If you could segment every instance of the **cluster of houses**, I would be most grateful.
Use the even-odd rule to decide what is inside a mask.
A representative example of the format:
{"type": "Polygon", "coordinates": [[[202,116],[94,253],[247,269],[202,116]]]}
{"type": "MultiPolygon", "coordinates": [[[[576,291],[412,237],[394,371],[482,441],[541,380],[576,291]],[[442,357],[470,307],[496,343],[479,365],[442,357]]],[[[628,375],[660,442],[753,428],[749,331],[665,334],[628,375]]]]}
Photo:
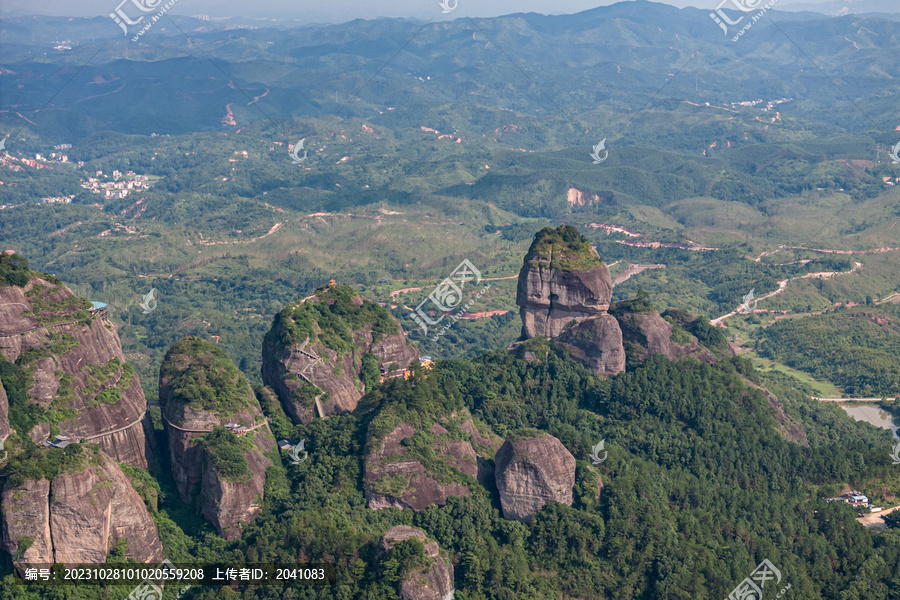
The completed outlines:
{"type": "Polygon", "coordinates": [[[49,162],[53,160],[64,163],[69,162],[67,155],[60,153],[49,153],[50,159],[45,158],[42,154],[35,154],[35,160],[38,161],[49,162]]]}
{"type": "Polygon", "coordinates": [[[871,504],[867,496],[856,490],[848,492],[839,497],[825,499],[828,502],[845,502],[851,506],[865,508],[869,509],[870,512],[878,512],[884,509],[881,507],[877,507],[871,504]]]}
{"type": "Polygon", "coordinates": [[[114,181],[102,181],[98,179],[104,176],[103,171],[96,171],[96,177],[90,177],[86,182],[82,181],[82,187],[87,190],[93,193],[103,194],[107,198],[125,198],[130,191],[145,189],[150,188],[149,178],[144,175],[137,175],[130,171],[123,174],[132,179],[120,181],[117,180],[124,175],[116,169],[112,175],[114,181]]]}
{"type": "Polygon", "coordinates": [[[775,108],[778,104],[789,102],[793,100],[792,98],[782,98],[777,100],[765,101],[761,99],[750,101],[735,102],[731,103],[732,108],[741,107],[755,107],[765,103],[765,105],[759,108],[764,111],[769,111],[775,108]]]}
{"type": "Polygon", "coordinates": [[[58,203],[69,204],[74,199],[75,195],[68,195],[70,196],[49,197],[41,198],[41,203],[48,204],[58,203]]]}

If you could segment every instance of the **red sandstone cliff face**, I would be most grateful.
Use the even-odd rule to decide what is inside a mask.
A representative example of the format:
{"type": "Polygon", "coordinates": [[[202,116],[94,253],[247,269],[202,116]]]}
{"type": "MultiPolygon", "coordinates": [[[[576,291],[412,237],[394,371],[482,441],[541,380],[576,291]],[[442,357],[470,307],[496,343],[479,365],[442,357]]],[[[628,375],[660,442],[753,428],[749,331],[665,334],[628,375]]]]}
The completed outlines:
{"type": "Polygon", "coordinates": [[[527,260],[519,274],[516,303],[520,306],[520,313],[523,323],[523,335],[527,338],[539,336],[553,338],[560,334],[563,329],[573,321],[577,322],[606,311],[609,306],[613,284],[607,267],[603,265],[586,270],[565,270],[552,267],[549,258],[538,257],[532,260],[539,263],[536,267],[527,260]]]}
{"type": "Polygon", "coordinates": [[[6,487],[2,494],[2,547],[14,557],[32,540],[19,559],[18,564],[60,562],[69,564],[88,563],[102,563],[120,539],[127,539],[127,557],[146,563],[157,562],[162,559],[162,548],[156,527],[142,499],[134,489],[129,479],[109,457],[100,452],[100,464],[88,466],[79,473],[64,473],[51,480],[26,480],[22,485],[6,487]]]}
{"type": "MultiPolygon", "coordinates": [[[[4,441],[10,434],[10,430],[8,416],[8,399],[2,384],[2,380],[0,380],[0,441],[4,441]]],[[[2,456],[2,451],[0,451],[0,456],[2,456]]]]}
{"type": "MultiPolygon", "coordinates": [[[[102,450],[115,460],[142,468],[147,466],[149,420],[145,419],[146,401],[136,374],[125,366],[125,359],[115,327],[104,315],[90,319],[84,311],[85,301],[77,297],[65,286],[34,278],[24,288],[9,286],[0,288],[0,353],[11,362],[16,362],[31,374],[29,401],[45,408],[69,408],[78,414],[70,420],[58,423],[61,432],[75,440],[83,439],[99,444],[102,450]],[[114,368],[113,359],[117,359],[120,365],[114,368]],[[101,381],[98,377],[102,369],[104,374],[101,381]]],[[[37,441],[47,439],[50,426],[46,424],[30,432],[18,432],[37,441]]],[[[0,399],[0,439],[4,429],[8,431],[8,421],[2,408],[6,404],[0,399]]]]}
{"type": "Polygon", "coordinates": [[[564,329],[562,333],[556,338],[555,344],[566,349],[574,360],[603,376],[611,376],[625,370],[626,362],[626,356],[623,344],[622,332],[617,321],[613,316],[604,313],[587,319],[564,329]]]}
{"type": "Polygon", "coordinates": [[[571,505],[575,476],[576,461],[558,439],[548,434],[541,434],[534,437],[521,438],[514,436],[507,439],[496,455],[495,462],[497,487],[499,491],[504,518],[528,522],[548,500],[571,505]]]}
{"type": "MultiPolygon", "coordinates": [[[[227,540],[232,540],[240,537],[246,525],[253,521],[260,512],[264,491],[267,468],[272,465],[272,461],[265,457],[258,449],[254,448],[244,453],[252,476],[247,482],[231,482],[217,475],[212,467],[206,462],[202,471],[201,500],[201,510],[204,517],[211,522],[220,534],[227,540]]],[[[262,442],[263,447],[271,441],[262,442]]]]}
{"type": "Polygon", "coordinates": [[[621,331],[615,318],[608,314],[613,285],[608,269],[585,237],[573,228],[565,226],[553,230],[548,228],[536,234],[519,275],[516,300],[523,323],[522,337],[526,339],[537,337],[555,338],[554,343],[566,349],[574,360],[604,376],[614,375],[625,369],[625,354],[621,331]]]}
{"type": "Polygon", "coordinates": [[[346,323],[346,329],[339,335],[350,344],[339,351],[328,346],[324,339],[327,335],[319,323],[315,310],[303,303],[333,305],[336,301],[331,290],[324,290],[311,297],[291,304],[277,317],[263,344],[263,379],[265,384],[273,388],[286,412],[294,422],[308,424],[316,417],[347,413],[353,411],[366,391],[363,379],[363,358],[367,353],[374,355],[378,365],[398,364],[401,369],[420,357],[418,350],[409,345],[400,324],[386,310],[353,293],[347,292],[349,311],[370,311],[379,315],[381,325],[389,323],[393,333],[376,333],[373,322],[354,327],[350,320],[339,316],[334,318],[346,323]],[[297,327],[298,321],[311,328],[295,338],[291,338],[291,330],[297,327]]]}
{"type": "MultiPolygon", "coordinates": [[[[555,229],[547,228],[536,234],[519,275],[516,303],[521,307],[520,313],[523,323],[523,338],[547,337],[556,346],[564,349],[572,359],[602,376],[612,376],[626,369],[626,346],[631,359],[641,361],[654,354],[661,354],[674,361],[688,355],[709,363],[715,363],[716,357],[692,336],[680,331],[685,339],[679,341],[673,340],[674,327],[654,310],[641,302],[630,301],[617,303],[610,308],[610,299],[613,285],[608,270],[586,238],[573,228],[565,226],[555,229]]],[[[534,352],[524,349],[521,342],[508,347],[530,361],[537,359],[534,352]]]]}

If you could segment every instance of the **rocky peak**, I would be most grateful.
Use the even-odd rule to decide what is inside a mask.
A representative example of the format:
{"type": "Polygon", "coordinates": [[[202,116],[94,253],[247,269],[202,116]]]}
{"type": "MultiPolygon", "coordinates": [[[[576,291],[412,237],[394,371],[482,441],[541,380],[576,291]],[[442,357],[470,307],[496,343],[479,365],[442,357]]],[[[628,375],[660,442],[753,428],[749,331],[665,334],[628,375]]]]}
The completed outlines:
{"type": "Polygon", "coordinates": [[[378,553],[383,559],[397,545],[411,539],[421,541],[428,564],[411,570],[403,575],[400,585],[400,600],[451,600],[454,596],[454,573],[452,563],[441,554],[438,544],[428,539],[424,531],[416,527],[397,525],[385,532],[378,545],[378,553]]]}
{"type": "Polygon", "coordinates": [[[74,444],[64,448],[25,448],[11,460],[9,479],[2,494],[2,545],[21,565],[35,563],[102,563],[122,539],[126,545],[125,556],[146,563],[159,561],[162,557],[162,548],[156,527],[143,501],[119,466],[94,444],[74,444]],[[59,460],[51,460],[51,454],[63,455],[59,460]]]}
{"type": "Polygon", "coordinates": [[[370,386],[381,381],[379,367],[396,363],[402,370],[419,357],[418,350],[408,344],[400,324],[386,309],[362,297],[350,286],[321,287],[312,295],[290,304],[276,317],[263,345],[263,381],[275,390],[287,414],[297,423],[309,424],[317,414],[320,418],[352,411],[370,386]]]}
{"type": "Polygon", "coordinates": [[[575,227],[564,225],[555,229],[545,228],[536,234],[519,274],[516,300],[523,323],[523,337],[528,338],[539,336],[554,338],[572,321],[579,321],[608,310],[613,285],[608,269],[587,239],[575,227]]]}
{"type": "Polygon", "coordinates": [[[194,337],[185,337],[170,348],[161,366],[159,395],[164,425],[167,432],[172,471],[180,496],[184,502],[191,503],[199,490],[202,515],[213,524],[219,533],[228,539],[238,538],[245,524],[253,520],[260,510],[259,499],[263,497],[266,469],[274,463],[262,453],[275,450],[274,439],[248,382],[219,345],[194,337]]]}
{"type": "Polygon", "coordinates": [[[147,403],[134,369],[126,362],[114,324],[107,319],[105,309],[97,309],[84,299],[77,297],[58,280],[48,275],[22,270],[14,285],[0,285],[0,375],[4,389],[0,398],[0,439],[7,435],[11,428],[39,443],[56,434],[63,434],[73,439],[97,443],[106,454],[118,461],[142,468],[147,467],[149,421],[147,417],[147,403]],[[6,410],[8,402],[13,411],[6,410]]]}
{"type": "Polygon", "coordinates": [[[572,506],[572,492],[575,482],[575,459],[558,439],[548,434],[534,430],[522,430],[509,436],[498,451],[495,458],[496,480],[504,518],[528,522],[549,500],[572,506]]]}

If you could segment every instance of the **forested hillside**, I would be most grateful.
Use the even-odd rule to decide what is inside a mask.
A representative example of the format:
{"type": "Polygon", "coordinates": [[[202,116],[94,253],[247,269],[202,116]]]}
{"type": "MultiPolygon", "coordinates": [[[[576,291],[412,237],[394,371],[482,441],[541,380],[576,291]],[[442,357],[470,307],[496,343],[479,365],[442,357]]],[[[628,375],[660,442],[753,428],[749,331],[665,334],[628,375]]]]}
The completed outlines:
{"type": "Polygon", "coordinates": [[[0,16],[0,600],[638,600],[749,597],[737,591],[765,559],[780,572],[757,599],[900,600],[900,227],[900,131],[896,53],[900,22],[880,15],[765,12],[736,43],[723,36],[715,11],[636,0],[569,14],[516,13],[493,18],[469,17],[465,2],[433,2],[434,18],[355,18],[339,24],[168,13],[135,42],[112,17],[0,16]],[[333,585],[164,587],[19,585],[29,563],[71,562],[157,565],[163,557],[174,563],[331,564],[333,585]]]}

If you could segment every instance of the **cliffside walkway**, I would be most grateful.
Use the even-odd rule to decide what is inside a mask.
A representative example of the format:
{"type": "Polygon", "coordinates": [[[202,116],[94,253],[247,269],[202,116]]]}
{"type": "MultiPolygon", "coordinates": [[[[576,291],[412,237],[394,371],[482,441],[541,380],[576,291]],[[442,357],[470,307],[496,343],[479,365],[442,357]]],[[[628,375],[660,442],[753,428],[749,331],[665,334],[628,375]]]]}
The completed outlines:
{"type": "MultiPolygon", "coordinates": [[[[208,433],[213,431],[213,429],[189,429],[180,427],[172,423],[167,417],[164,411],[162,411],[162,419],[170,426],[180,431],[191,433],[208,433]]],[[[248,427],[245,431],[245,433],[255,430],[264,425],[268,425],[268,420],[264,418],[263,421],[257,423],[251,427],[248,427]]]]}
{"type": "Polygon", "coordinates": [[[0,333],[0,338],[12,337],[38,330],[67,325],[78,323],[82,321],[83,319],[74,320],[68,321],[37,326],[22,331],[10,333],[0,333]]]}
{"type": "Polygon", "coordinates": [[[140,417],[128,424],[124,426],[111,430],[90,436],[85,436],[81,438],[86,441],[110,435],[129,429],[135,425],[143,421],[147,414],[147,412],[143,412],[140,417]]]}

